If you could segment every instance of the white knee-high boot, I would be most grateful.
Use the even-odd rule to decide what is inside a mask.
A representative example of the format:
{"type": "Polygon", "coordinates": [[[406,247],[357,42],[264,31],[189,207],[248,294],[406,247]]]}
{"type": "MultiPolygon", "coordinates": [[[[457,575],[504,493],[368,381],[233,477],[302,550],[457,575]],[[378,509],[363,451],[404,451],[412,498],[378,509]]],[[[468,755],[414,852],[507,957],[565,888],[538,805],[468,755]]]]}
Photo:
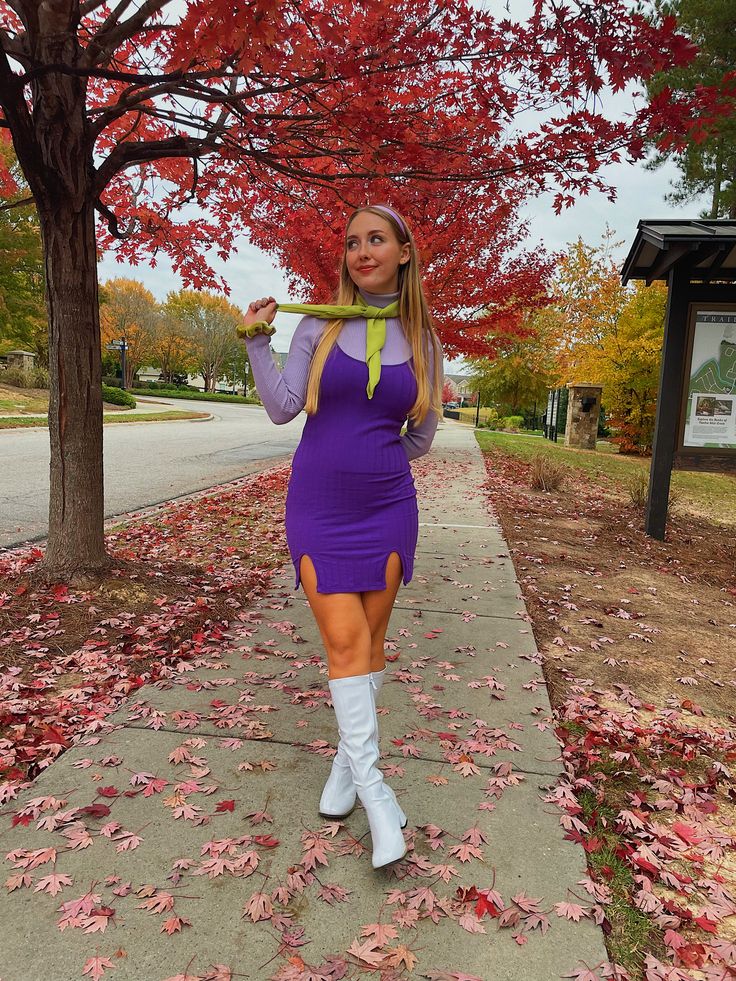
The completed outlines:
{"type": "Polygon", "coordinates": [[[349,762],[343,743],[339,740],[336,753],[333,758],[331,770],[322,792],[319,804],[319,815],[329,819],[342,819],[347,817],[354,809],[356,801],[356,792],[349,762]]]}
{"type": "Polygon", "coordinates": [[[402,859],[407,850],[401,829],[398,811],[393,794],[389,792],[378,765],[379,754],[375,707],[370,676],[366,675],[330,680],[329,685],[341,740],[350,765],[354,786],[368,817],[373,847],[372,864],[375,869],[402,859]]]}
{"type": "MultiPolygon", "coordinates": [[[[341,741],[339,741],[330,774],[324,786],[319,805],[319,814],[325,818],[340,819],[347,817],[354,809],[356,801],[356,791],[348,758],[341,741]]],[[[375,704],[384,682],[385,668],[380,671],[369,673],[375,712],[375,704]]],[[[387,790],[394,799],[398,811],[401,828],[407,827],[407,819],[397,800],[391,787],[386,783],[387,790]]],[[[376,728],[378,728],[378,720],[376,715],[376,728]]]]}

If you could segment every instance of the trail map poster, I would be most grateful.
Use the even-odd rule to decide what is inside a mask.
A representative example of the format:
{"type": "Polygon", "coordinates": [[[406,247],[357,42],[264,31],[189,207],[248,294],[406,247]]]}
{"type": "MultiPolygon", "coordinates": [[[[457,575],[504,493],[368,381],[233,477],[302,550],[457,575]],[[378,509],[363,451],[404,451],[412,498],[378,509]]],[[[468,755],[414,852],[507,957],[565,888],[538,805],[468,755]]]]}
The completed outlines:
{"type": "Polygon", "coordinates": [[[719,449],[736,449],[736,311],[717,311],[697,310],[695,320],[683,443],[684,447],[707,447],[719,449]]]}

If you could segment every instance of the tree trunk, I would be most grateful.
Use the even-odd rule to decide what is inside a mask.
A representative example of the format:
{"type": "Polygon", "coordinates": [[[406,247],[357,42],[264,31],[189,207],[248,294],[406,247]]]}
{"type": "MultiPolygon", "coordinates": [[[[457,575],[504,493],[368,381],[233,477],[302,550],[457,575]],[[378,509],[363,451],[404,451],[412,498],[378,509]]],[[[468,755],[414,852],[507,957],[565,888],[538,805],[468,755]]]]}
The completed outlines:
{"type": "Polygon", "coordinates": [[[86,111],[86,80],[81,73],[57,70],[56,66],[77,67],[83,53],[76,32],[80,16],[79,3],[71,0],[32,5],[33,62],[42,69],[30,83],[31,99],[27,104],[19,87],[17,97],[2,103],[18,158],[35,200],[43,239],[49,331],[49,372],[50,496],[48,544],[41,569],[47,577],[66,579],[79,570],[101,570],[110,564],[104,545],[103,503],[101,357],[95,228],[93,139],[86,111]]]}
{"type": "Polygon", "coordinates": [[[712,197],[710,215],[710,219],[719,219],[721,207],[720,203],[723,175],[723,139],[719,138],[717,142],[717,146],[714,175],[713,180],[712,197]]]}
{"type": "Polygon", "coordinates": [[[127,389],[131,389],[134,385],[134,374],[138,366],[133,364],[128,360],[126,358],[125,387],[127,389]]]}
{"type": "Polygon", "coordinates": [[[49,425],[51,454],[50,481],[49,536],[43,567],[45,572],[55,578],[67,578],[78,570],[100,570],[110,565],[104,542],[102,397],[101,388],[101,351],[93,202],[87,201],[78,212],[64,204],[41,217],[46,265],[50,384],[49,425]]]}

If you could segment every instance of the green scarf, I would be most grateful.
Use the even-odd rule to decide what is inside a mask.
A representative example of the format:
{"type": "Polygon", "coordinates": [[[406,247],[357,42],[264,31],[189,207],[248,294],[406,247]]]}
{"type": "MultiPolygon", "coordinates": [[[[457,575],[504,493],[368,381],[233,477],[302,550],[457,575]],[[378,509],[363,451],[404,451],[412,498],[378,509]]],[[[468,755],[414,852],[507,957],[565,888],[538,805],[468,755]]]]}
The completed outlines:
{"type": "MultiPolygon", "coordinates": [[[[369,400],[372,396],[380,378],[381,367],[380,352],[385,343],[386,335],[386,319],[398,316],[399,310],[398,300],[382,308],[370,306],[359,293],[357,305],[277,304],[277,310],[285,312],[306,314],[322,319],[347,319],[365,316],[367,323],[366,352],[366,362],[368,366],[369,378],[366,390],[369,400]]],[[[272,326],[263,320],[246,327],[242,325],[237,328],[237,332],[240,337],[253,336],[257,333],[273,333],[276,329],[264,330],[272,326]]]]}

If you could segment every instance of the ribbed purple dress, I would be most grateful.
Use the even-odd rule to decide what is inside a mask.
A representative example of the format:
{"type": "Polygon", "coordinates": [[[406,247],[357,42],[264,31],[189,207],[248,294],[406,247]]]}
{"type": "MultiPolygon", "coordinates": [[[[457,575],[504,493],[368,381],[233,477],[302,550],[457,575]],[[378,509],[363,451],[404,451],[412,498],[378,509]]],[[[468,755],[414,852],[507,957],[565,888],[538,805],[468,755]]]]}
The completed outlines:
{"type": "MultiPolygon", "coordinates": [[[[418,391],[411,364],[411,350],[397,317],[386,320],[386,342],[381,352],[381,377],[371,400],[367,395],[368,370],[365,359],[367,325],[364,317],[347,320],[323,367],[318,412],[308,416],[293,459],[286,500],[286,538],[296,573],[295,590],[300,584],[300,560],[307,553],[315,566],[319,593],[354,592],[386,589],[385,567],[391,551],[401,557],[404,585],[411,581],[418,534],[418,505],[409,460],[428,452],[437,427],[437,415],[430,409],[422,426],[414,427],[409,421],[405,437],[399,434],[418,391]]],[[[272,421],[285,424],[304,407],[310,359],[325,325],[325,320],[305,316],[297,327],[282,374],[274,364],[268,335],[245,339],[257,390],[272,421]]],[[[384,307],[397,298],[398,294],[377,295],[361,292],[368,304],[384,307]]],[[[434,353],[429,345],[429,363],[431,379],[434,353]]]]}

